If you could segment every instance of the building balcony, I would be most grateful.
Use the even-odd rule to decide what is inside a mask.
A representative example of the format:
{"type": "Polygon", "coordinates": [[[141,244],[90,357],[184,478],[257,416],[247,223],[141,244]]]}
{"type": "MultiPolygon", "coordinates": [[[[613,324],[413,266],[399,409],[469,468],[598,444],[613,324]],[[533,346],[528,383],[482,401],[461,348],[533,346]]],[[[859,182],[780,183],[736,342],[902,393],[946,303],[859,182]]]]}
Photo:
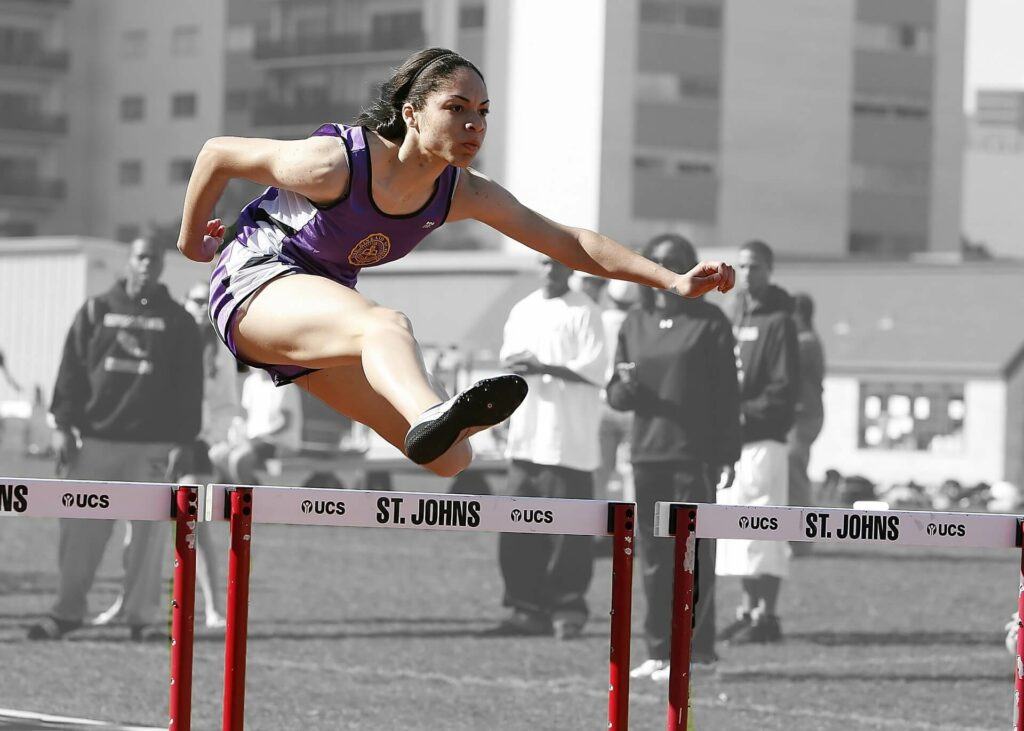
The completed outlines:
{"type": "Polygon", "coordinates": [[[252,110],[251,123],[253,127],[286,127],[301,126],[308,129],[307,134],[320,125],[327,122],[350,123],[360,112],[360,104],[347,101],[326,101],[319,103],[290,104],[286,103],[265,101],[256,105],[252,110]]]}
{"type": "Polygon", "coordinates": [[[4,131],[13,131],[39,133],[53,135],[64,135],[67,131],[67,115],[28,111],[9,107],[0,107],[0,134],[4,131]]]}
{"type": "Polygon", "coordinates": [[[0,67],[15,67],[21,69],[31,69],[47,71],[67,71],[70,65],[70,54],[66,51],[51,51],[40,48],[30,50],[0,47],[0,67]]]}
{"type": "Polygon", "coordinates": [[[266,60],[324,56],[367,54],[384,51],[412,51],[426,46],[425,34],[421,31],[416,33],[390,34],[327,34],[323,35],[280,39],[258,38],[253,51],[253,58],[266,60]]]}

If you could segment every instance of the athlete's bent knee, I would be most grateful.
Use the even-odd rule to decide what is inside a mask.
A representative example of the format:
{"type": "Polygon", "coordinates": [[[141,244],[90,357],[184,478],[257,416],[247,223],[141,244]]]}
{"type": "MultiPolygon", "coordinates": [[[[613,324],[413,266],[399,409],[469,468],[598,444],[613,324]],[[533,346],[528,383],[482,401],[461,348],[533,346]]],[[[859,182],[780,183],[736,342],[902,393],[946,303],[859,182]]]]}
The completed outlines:
{"type": "Polygon", "coordinates": [[[393,331],[397,330],[412,335],[412,324],[410,319],[403,313],[392,309],[381,307],[374,307],[370,314],[370,320],[366,331],[384,330],[393,331]]]}

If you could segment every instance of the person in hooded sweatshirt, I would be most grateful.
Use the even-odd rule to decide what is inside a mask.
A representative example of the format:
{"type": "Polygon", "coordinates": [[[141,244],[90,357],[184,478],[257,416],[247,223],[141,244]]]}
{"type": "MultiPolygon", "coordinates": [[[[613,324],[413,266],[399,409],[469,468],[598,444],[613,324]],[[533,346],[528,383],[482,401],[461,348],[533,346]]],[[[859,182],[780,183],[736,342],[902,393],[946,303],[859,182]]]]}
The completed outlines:
{"type": "MultiPolygon", "coordinates": [[[[790,295],[771,282],[774,259],[772,250],[765,242],[754,240],[742,245],[737,266],[737,301],[733,319],[740,393],[740,416],[743,447],[732,488],[719,491],[719,503],[742,505],[788,505],[788,462],[787,435],[793,425],[799,390],[799,351],[790,295]]],[[[718,636],[735,644],[777,642],[783,637],[776,609],[782,581],[788,574],[790,547],[785,541],[732,539],[718,541],[716,568],[717,576],[739,576],[742,584],[743,602],[737,609],[737,619],[718,636]]]]}
{"type": "MultiPolygon", "coordinates": [[[[90,299],[79,309],[66,338],[50,410],[57,426],[52,439],[60,476],[80,480],[144,482],[172,482],[188,471],[192,448],[201,428],[204,377],[202,341],[194,320],[159,281],[163,266],[163,250],[151,240],[139,239],[131,245],[125,277],[105,293],[90,299]]],[[[87,607],[87,597],[113,528],[113,519],[61,519],[60,527],[58,596],[48,616],[28,629],[30,640],[58,639],[82,626],[87,607]]],[[[169,524],[165,521],[132,521],[132,541],[126,549],[123,614],[133,640],[166,639],[166,605],[161,599],[161,564],[168,551],[169,524]]]]}

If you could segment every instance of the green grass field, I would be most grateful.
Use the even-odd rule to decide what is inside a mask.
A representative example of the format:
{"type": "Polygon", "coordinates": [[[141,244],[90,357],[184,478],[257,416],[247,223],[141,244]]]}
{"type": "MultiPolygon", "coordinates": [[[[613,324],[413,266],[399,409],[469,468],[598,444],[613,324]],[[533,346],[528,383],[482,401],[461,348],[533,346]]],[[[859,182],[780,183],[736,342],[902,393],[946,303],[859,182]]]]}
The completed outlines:
{"type": "MultiPolygon", "coordinates": [[[[253,731],[361,729],[605,729],[608,642],[609,560],[600,560],[590,595],[594,616],[582,640],[561,644],[549,639],[484,639],[476,635],[502,617],[495,535],[258,525],[254,531],[246,726],[253,731]]],[[[793,563],[793,578],[785,585],[781,611],[788,640],[781,647],[723,648],[720,676],[695,680],[695,708],[700,729],[830,730],[835,729],[1009,729],[1012,697],[1012,660],[1002,645],[1001,627],[1016,606],[1017,557],[1011,552],[832,547],[793,563]]],[[[0,518],[0,707],[166,727],[168,647],[129,643],[124,627],[84,631],[61,643],[29,643],[23,628],[49,607],[56,583],[57,521],[0,518]]],[[[193,728],[220,728],[223,636],[199,628],[196,647],[193,728]]],[[[663,729],[666,687],[647,682],[632,684],[631,728],[663,729]]],[[[116,593],[121,573],[117,531],[93,593],[93,609],[103,609],[116,593]]],[[[638,571],[635,580],[633,664],[645,658],[641,627],[643,602],[638,571]]],[[[728,621],[739,594],[735,580],[719,583],[720,621],[728,621]]],[[[226,546],[226,526],[217,525],[219,544],[226,546]]]]}

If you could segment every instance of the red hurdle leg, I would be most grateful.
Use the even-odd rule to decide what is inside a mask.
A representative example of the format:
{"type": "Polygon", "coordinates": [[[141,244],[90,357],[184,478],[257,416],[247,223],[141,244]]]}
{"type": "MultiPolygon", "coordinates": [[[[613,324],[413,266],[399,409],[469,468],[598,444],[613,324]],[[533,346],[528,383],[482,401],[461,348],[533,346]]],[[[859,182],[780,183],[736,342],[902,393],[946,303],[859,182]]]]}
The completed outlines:
{"type": "Polygon", "coordinates": [[[193,650],[196,561],[196,522],[198,518],[198,487],[178,487],[174,494],[174,515],[176,522],[171,634],[171,669],[169,715],[169,731],[190,731],[190,723],[193,650]]]}
{"type": "Polygon", "coordinates": [[[1022,547],[1021,561],[1019,575],[1018,604],[1018,625],[1017,646],[1015,664],[1014,718],[1013,727],[1014,731],[1024,731],[1024,632],[1021,627],[1021,622],[1024,617],[1024,531],[1024,521],[1019,519],[1017,527],[1018,537],[1018,542],[1022,547]]]}
{"type": "Polygon", "coordinates": [[[230,545],[227,595],[223,726],[223,731],[243,731],[247,629],[252,511],[252,488],[236,488],[230,492],[230,545]]]}
{"type": "Polygon", "coordinates": [[[632,502],[610,505],[610,521],[613,532],[612,590],[609,703],[608,712],[608,728],[614,731],[625,731],[628,727],[629,676],[631,625],[631,606],[634,548],[634,520],[636,509],[632,502]]]}
{"type": "Polygon", "coordinates": [[[693,617],[694,579],[696,556],[696,528],[697,510],[695,505],[675,505],[672,510],[672,520],[674,524],[675,552],[670,671],[667,722],[667,731],[686,731],[688,718],[691,648],[693,629],[693,617]]]}

